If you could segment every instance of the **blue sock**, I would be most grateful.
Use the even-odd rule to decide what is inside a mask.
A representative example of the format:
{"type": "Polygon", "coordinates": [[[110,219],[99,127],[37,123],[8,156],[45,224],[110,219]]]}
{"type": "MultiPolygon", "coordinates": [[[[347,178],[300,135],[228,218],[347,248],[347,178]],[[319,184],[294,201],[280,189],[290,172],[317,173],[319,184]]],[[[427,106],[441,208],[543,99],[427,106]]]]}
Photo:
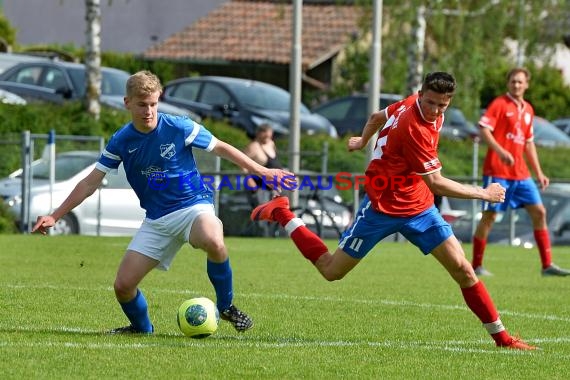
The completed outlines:
{"type": "Polygon", "coordinates": [[[207,270],[208,276],[216,292],[218,310],[222,311],[226,309],[231,305],[233,298],[232,272],[228,258],[224,263],[217,263],[207,260],[207,270]]]}
{"type": "Polygon", "coordinates": [[[126,303],[120,303],[122,309],[131,323],[132,326],[137,330],[141,332],[153,332],[153,327],[148,314],[148,307],[147,302],[144,296],[141,291],[137,288],[137,294],[134,299],[126,303]]]}

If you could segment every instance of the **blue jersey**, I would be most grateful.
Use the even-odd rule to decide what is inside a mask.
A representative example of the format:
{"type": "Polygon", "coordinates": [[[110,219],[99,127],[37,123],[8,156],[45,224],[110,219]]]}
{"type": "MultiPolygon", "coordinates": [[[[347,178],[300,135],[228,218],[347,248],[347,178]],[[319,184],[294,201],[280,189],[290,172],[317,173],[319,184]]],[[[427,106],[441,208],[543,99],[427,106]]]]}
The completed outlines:
{"type": "Polygon", "coordinates": [[[106,173],[116,171],[122,161],[128,181],[140,200],[141,207],[145,209],[147,218],[156,219],[177,210],[201,203],[213,203],[212,191],[202,180],[192,152],[193,147],[209,151],[214,148],[218,140],[203,126],[186,117],[180,117],[159,113],[157,126],[152,132],[145,134],[136,130],[132,122],[125,125],[112,136],[98,162],[96,168],[106,173]]]}

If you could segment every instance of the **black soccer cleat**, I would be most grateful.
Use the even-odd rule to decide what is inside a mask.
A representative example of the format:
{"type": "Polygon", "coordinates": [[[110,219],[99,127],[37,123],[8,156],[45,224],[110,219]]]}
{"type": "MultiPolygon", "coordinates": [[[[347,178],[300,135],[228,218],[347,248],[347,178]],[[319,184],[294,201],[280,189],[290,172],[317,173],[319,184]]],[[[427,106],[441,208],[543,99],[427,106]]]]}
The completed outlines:
{"type": "Polygon", "coordinates": [[[220,318],[230,322],[238,332],[243,332],[253,327],[254,324],[252,319],[247,315],[232,304],[226,309],[220,312],[220,318]]]}
{"type": "Polygon", "coordinates": [[[154,330],[154,327],[152,327],[152,331],[148,332],[138,330],[133,327],[135,326],[130,325],[113,329],[107,332],[107,333],[112,335],[119,334],[144,334],[148,335],[153,334],[154,330]]]}

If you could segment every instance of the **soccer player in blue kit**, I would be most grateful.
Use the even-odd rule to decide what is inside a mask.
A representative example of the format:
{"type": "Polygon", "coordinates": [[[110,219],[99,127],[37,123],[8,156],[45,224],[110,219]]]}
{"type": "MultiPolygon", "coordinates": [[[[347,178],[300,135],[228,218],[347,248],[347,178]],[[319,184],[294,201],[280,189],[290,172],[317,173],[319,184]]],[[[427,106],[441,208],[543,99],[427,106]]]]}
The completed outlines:
{"type": "Polygon", "coordinates": [[[195,248],[204,250],[207,254],[207,272],[216,294],[216,303],[222,319],[230,322],[238,332],[246,331],[254,325],[252,319],[233,304],[233,287],[232,272],[224,240],[222,224],[215,214],[211,189],[203,182],[192,154],[193,148],[206,150],[231,161],[247,171],[269,179],[278,184],[291,184],[294,178],[292,173],[279,169],[268,169],[256,163],[236,148],[216,138],[203,126],[186,117],[177,117],[157,112],[157,107],[162,88],[160,81],[152,72],[140,71],[130,77],[126,85],[125,105],[132,119],[112,136],[93,171],[80,181],[64,202],[50,215],[38,217],[32,231],[44,234],[61,218],[93,193],[99,186],[107,173],[116,172],[122,161],[129,181],[147,214],[140,228],[132,239],[120,264],[114,284],[115,295],[131,325],[114,329],[109,333],[154,333],[154,327],[149,316],[147,302],[138,285],[153,268],[167,270],[179,249],[187,242],[195,248]]]}

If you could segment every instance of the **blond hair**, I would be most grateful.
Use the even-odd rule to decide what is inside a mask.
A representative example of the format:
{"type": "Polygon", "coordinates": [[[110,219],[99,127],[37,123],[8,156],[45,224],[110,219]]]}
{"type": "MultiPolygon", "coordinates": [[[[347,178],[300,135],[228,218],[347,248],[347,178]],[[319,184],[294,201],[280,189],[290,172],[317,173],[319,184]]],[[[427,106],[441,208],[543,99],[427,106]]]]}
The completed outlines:
{"type": "Polygon", "coordinates": [[[126,93],[127,97],[143,96],[142,97],[150,95],[156,92],[162,92],[162,86],[160,80],[156,75],[149,71],[145,70],[136,73],[130,76],[126,83],[126,93]]]}

